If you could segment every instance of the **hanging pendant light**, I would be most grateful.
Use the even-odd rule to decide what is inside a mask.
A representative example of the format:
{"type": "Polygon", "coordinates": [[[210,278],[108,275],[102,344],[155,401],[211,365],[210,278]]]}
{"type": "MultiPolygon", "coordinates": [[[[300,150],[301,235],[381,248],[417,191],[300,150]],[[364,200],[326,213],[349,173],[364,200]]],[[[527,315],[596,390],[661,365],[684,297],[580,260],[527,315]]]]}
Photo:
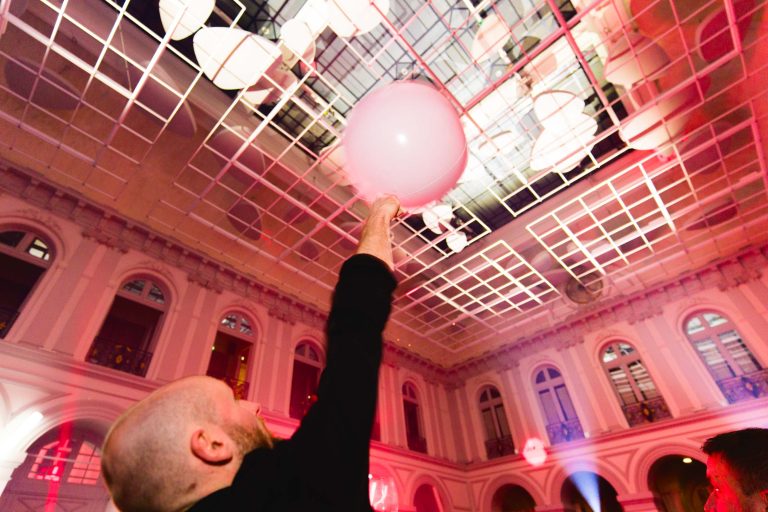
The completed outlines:
{"type": "Polygon", "coordinates": [[[241,89],[253,85],[281,57],[281,53],[277,45],[267,39],[244,30],[225,27],[207,27],[198,31],[194,37],[194,52],[204,74],[218,87],[227,90],[241,89]]]}
{"type": "Polygon", "coordinates": [[[172,28],[175,20],[181,13],[181,19],[170,37],[174,40],[181,40],[191,35],[203,26],[211,14],[215,5],[215,0],[160,0],[159,5],[159,13],[163,29],[167,32],[172,28]]]}

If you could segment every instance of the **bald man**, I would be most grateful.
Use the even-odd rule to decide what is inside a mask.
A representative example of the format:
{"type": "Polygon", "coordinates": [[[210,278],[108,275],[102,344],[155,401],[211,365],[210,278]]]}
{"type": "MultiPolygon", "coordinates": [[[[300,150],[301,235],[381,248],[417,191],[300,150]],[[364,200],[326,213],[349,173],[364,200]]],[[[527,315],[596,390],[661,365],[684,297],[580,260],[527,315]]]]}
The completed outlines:
{"type": "Polygon", "coordinates": [[[221,381],[201,376],[185,378],[162,387],[124,413],[111,428],[103,446],[102,473],[116,505],[121,511],[225,511],[229,510],[278,511],[372,511],[368,501],[369,440],[374,419],[383,330],[388,319],[395,283],[390,238],[390,223],[399,210],[399,200],[389,195],[374,202],[364,225],[357,253],[342,265],[326,328],[328,343],[327,365],[320,380],[317,399],[290,440],[274,441],[257,412],[248,409],[233,397],[232,391],[221,381]]]}

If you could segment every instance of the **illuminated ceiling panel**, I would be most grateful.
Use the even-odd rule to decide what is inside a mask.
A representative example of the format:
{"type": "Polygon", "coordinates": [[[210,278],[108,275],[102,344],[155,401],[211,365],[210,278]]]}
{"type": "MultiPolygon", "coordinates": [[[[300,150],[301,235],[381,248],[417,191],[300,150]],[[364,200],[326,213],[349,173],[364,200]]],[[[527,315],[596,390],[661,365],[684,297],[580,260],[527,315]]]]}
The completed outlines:
{"type": "Polygon", "coordinates": [[[5,2],[0,25],[0,153],[14,166],[70,190],[301,300],[324,309],[341,263],[353,252],[367,208],[345,175],[341,139],[349,112],[366,93],[398,79],[429,81],[454,103],[465,127],[471,157],[458,185],[426,212],[416,210],[398,221],[394,231],[396,271],[400,280],[390,335],[395,341],[447,366],[502,345],[601,303],[672,278],[766,240],[765,159],[768,97],[761,82],[747,77],[766,68],[766,0],[588,0],[422,1],[361,2],[348,11],[320,0],[266,1],[218,0],[209,12],[159,12],[155,2],[30,0],[5,2]]]}

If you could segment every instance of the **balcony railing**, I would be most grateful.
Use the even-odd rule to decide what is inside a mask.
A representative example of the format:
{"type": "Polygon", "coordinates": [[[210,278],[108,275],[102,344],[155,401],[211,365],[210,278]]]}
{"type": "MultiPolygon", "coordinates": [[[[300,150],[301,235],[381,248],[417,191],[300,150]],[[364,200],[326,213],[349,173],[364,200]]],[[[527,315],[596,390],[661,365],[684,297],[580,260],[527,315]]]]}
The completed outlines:
{"type": "Polygon", "coordinates": [[[408,446],[410,450],[422,453],[427,453],[427,443],[425,438],[418,436],[409,436],[407,440],[408,446]]]}
{"type": "Polygon", "coordinates": [[[128,373],[140,376],[145,376],[147,369],[152,357],[152,353],[147,351],[139,350],[120,342],[97,336],[86,358],[86,361],[103,366],[119,370],[128,373]]]}
{"type": "Polygon", "coordinates": [[[515,449],[512,437],[510,435],[497,438],[485,440],[485,445],[488,458],[491,459],[513,454],[515,453],[515,449]]]}
{"type": "Polygon", "coordinates": [[[763,369],[755,372],[718,381],[719,386],[729,403],[736,403],[768,395],[768,369],[763,369]]]}
{"type": "Polygon", "coordinates": [[[624,406],[623,410],[630,427],[645,423],[653,422],[667,418],[671,418],[671,415],[662,396],[659,396],[654,398],[637,403],[624,406]]]}
{"type": "Polygon", "coordinates": [[[553,445],[580,439],[584,439],[584,434],[578,418],[574,418],[563,422],[547,425],[546,429],[551,443],[553,445]]]}
{"type": "Polygon", "coordinates": [[[15,321],[19,314],[19,311],[7,308],[0,307],[0,339],[4,338],[7,333],[15,321]]]}

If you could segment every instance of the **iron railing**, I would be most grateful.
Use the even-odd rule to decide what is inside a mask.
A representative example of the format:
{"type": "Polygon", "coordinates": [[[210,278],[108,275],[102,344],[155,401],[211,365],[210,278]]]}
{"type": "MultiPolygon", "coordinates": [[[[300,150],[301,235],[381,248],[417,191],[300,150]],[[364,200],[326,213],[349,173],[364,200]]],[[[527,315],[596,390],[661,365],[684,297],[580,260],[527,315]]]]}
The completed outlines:
{"type": "Polygon", "coordinates": [[[510,436],[503,436],[497,438],[489,439],[485,441],[486,452],[489,459],[491,459],[513,454],[515,453],[515,449],[512,437],[510,436]]]}
{"type": "Polygon", "coordinates": [[[641,402],[623,406],[623,410],[630,427],[646,423],[649,423],[672,417],[663,397],[659,396],[641,402]]]}
{"type": "Polygon", "coordinates": [[[561,422],[548,425],[546,428],[551,444],[554,445],[584,438],[584,434],[578,418],[571,419],[561,422]]]}
{"type": "Polygon", "coordinates": [[[141,376],[145,376],[152,357],[152,353],[147,351],[137,349],[119,341],[107,339],[103,337],[96,337],[86,358],[86,361],[103,366],[111,368],[135,375],[141,376]]]}
{"type": "Polygon", "coordinates": [[[717,381],[717,383],[729,403],[736,403],[768,395],[768,369],[762,369],[751,373],[717,381]]]}

